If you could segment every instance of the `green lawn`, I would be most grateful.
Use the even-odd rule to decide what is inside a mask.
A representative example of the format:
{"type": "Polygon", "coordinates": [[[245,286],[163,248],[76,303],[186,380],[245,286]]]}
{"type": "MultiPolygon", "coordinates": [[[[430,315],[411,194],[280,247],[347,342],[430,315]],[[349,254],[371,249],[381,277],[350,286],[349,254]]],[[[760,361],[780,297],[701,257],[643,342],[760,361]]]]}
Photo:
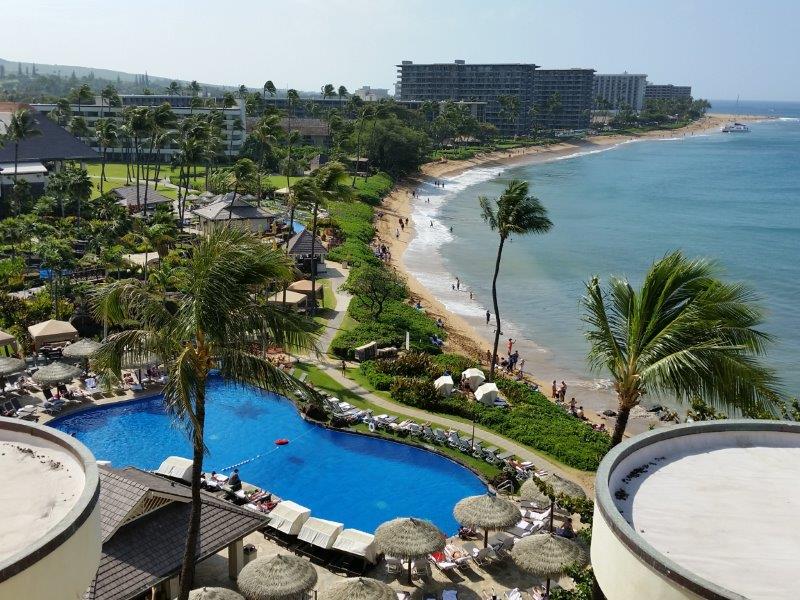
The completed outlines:
{"type": "MultiPolygon", "coordinates": [[[[400,413],[395,413],[382,407],[378,407],[365,400],[359,395],[347,389],[317,367],[312,365],[298,364],[294,375],[298,375],[297,371],[308,373],[308,379],[317,389],[322,390],[335,397],[363,409],[371,409],[377,414],[384,414],[395,415],[401,420],[405,420],[405,416],[400,413]]],[[[489,480],[500,473],[500,469],[481,460],[465,454],[448,446],[435,445],[428,446],[466,465],[480,473],[489,480]]],[[[368,427],[363,423],[350,428],[358,431],[369,432],[368,427]]],[[[381,436],[389,439],[402,440],[398,436],[385,432],[380,432],[381,436]]],[[[405,436],[402,441],[423,447],[427,446],[405,436]]]]}

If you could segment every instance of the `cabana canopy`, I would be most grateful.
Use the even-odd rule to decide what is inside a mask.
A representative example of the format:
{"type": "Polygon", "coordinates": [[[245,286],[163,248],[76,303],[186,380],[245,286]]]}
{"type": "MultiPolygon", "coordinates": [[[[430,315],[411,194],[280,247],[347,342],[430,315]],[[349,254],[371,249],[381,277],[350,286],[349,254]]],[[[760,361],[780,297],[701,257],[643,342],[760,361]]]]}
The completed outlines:
{"type": "Polygon", "coordinates": [[[298,539],[306,542],[312,545],[325,549],[330,549],[336,539],[343,529],[343,524],[310,516],[303,525],[298,535],[298,539]]]}
{"type": "MultiPolygon", "coordinates": [[[[312,283],[309,279],[305,279],[294,282],[288,286],[288,290],[304,294],[310,296],[312,292],[312,283]]],[[[315,292],[318,297],[322,297],[323,293],[323,289],[317,281],[315,292]]]]}
{"type": "Polygon", "coordinates": [[[183,457],[171,456],[164,460],[155,472],[160,475],[175,479],[179,479],[191,484],[192,476],[192,460],[183,457]]]}
{"type": "Polygon", "coordinates": [[[485,375],[480,369],[476,368],[471,368],[463,371],[462,377],[466,378],[471,390],[475,391],[485,380],[485,375]]]}
{"type": "Polygon", "coordinates": [[[498,396],[499,391],[495,383],[484,383],[475,390],[475,397],[477,401],[487,405],[492,405],[498,396]]]}
{"type": "Polygon", "coordinates": [[[294,502],[285,500],[279,503],[275,507],[269,514],[269,526],[276,530],[289,535],[298,535],[304,524],[310,517],[310,510],[294,502]]]}
{"type": "Polygon", "coordinates": [[[34,349],[38,351],[42,346],[51,343],[74,341],[78,338],[78,332],[75,327],[68,322],[52,319],[27,327],[34,344],[34,349]]]}
{"type": "Polygon", "coordinates": [[[0,356],[10,356],[16,353],[17,349],[17,342],[15,338],[11,334],[1,331],[0,332],[0,356]]]}
{"type": "Polygon", "coordinates": [[[454,386],[454,382],[451,376],[447,375],[438,378],[434,381],[434,385],[437,391],[441,395],[446,396],[450,395],[452,391],[454,386]]]}
{"type": "Polygon", "coordinates": [[[333,542],[332,548],[353,555],[362,557],[370,563],[374,565],[377,561],[377,552],[375,546],[374,535],[355,529],[344,529],[333,542]]]}
{"type": "MultiPolygon", "coordinates": [[[[300,307],[305,305],[307,298],[305,294],[294,291],[287,290],[285,303],[287,306],[300,307]]],[[[268,302],[274,304],[283,304],[283,292],[279,291],[268,298],[268,302]]]]}

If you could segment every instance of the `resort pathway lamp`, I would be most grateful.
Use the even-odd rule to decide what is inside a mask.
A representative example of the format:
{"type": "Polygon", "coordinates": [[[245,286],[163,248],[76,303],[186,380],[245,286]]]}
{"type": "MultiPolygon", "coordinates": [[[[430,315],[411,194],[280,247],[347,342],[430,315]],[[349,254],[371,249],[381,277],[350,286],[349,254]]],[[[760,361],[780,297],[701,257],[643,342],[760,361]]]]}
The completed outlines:
{"type": "Polygon", "coordinates": [[[238,593],[228,588],[212,587],[205,587],[190,591],[189,596],[189,600],[244,600],[244,597],[238,593]]]}
{"type": "Polygon", "coordinates": [[[73,365],[67,364],[59,361],[55,361],[38,369],[31,377],[36,383],[50,387],[54,385],[69,383],[81,374],[81,369],[73,365]]]}
{"type": "Polygon", "coordinates": [[[84,369],[88,371],[88,359],[94,355],[102,346],[102,344],[91,339],[87,338],[83,338],[74,343],[63,348],[62,353],[62,357],[72,359],[80,360],[84,362],[84,369]]]}
{"type": "Polygon", "coordinates": [[[24,360],[11,357],[0,357],[0,377],[3,377],[24,371],[26,368],[26,364],[24,360]]]}
{"type": "Polygon", "coordinates": [[[585,549],[577,542],[549,533],[538,533],[517,540],[511,552],[512,561],[522,570],[541,578],[546,578],[546,584],[545,597],[549,597],[550,585],[550,580],[563,574],[572,566],[582,566],[586,564],[588,559],[585,549]]]}
{"type": "Polygon", "coordinates": [[[482,495],[466,497],[456,504],[453,511],[454,518],[463,526],[471,528],[484,528],[484,548],[488,547],[488,535],[490,530],[500,530],[512,527],[520,520],[520,511],[514,503],[506,499],[498,497],[495,493],[490,491],[482,495]]]}
{"type": "Polygon", "coordinates": [[[411,573],[412,561],[432,553],[442,551],[446,544],[446,536],[430,521],[414,518],[397,518],[382,524],[375,530],[375,542],[379,552],[398,558],[408,560],[408,585],[412,584],[411,573]]]}
{"type": "Polygon", "coordinates": [[[333,585],[325,592],[321,596],[322,600],[397,600],[397,594],[395,590],[388,585],[377,580],[363,577],[358,577],[345,580],[333,585]]]}
{"type": "Polygon", "coordinates": [[[524,482],[520,490],[520,496],[523,501],[529,501],[534,503],[538,506],[544,507],[548,502],[550,505],[550,521],[549,530],[552,534],[554,519],[555,497],[559,495],[564,495],[572,498],[585,499],[586,495],[585,491],[577,484],[555,474],[551,473],[540,477],[534,475],[524,482]],[[541,491],[536,481],[537,479],[542,482],[548,485],[554,494],[550,496],[541,491]]]}
{"type": "Polygon", "coordinates": [[[316,585],[318,577],[315,569],[310,562],[297,556],[279,554],[273,557],[257,559],[247,564],[240,573],[237,579],[239,590],[246,600],[292,600],[306,598],[309,591],[316,585]]]}

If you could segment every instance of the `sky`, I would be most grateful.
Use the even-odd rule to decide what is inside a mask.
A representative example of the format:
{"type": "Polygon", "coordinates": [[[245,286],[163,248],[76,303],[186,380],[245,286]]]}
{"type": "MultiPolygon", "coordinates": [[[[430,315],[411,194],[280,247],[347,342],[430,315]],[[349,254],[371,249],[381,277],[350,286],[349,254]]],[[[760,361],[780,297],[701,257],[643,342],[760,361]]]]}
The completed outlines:
{"type": "Polygon", "coordinates": [[[626,71],[647,74],[651,82],[693,85],[693,96],[713,99],[800,100],[799,2],[795,0],[673,0],[656,2],[637,0],[323,0],[181,0],[163,1],[77,0],[17,2],[2,0],[3,27],[0,36],[0,57],[16,61],[88,66],[219,84],[261,87],[268,78],[280,88],[318,90],[324,83],[343,84],[352,90],[364,84],[392,89],[399,61],[430,62],[532,62],[547,68],[591,67],[601,74],[626,71]]]}

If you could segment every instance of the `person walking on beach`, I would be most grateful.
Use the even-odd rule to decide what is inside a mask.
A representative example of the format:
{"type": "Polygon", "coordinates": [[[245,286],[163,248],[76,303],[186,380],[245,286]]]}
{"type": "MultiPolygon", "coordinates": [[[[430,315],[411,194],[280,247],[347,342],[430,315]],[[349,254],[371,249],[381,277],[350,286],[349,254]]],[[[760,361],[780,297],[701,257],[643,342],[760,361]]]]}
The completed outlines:
{"type": "Polygon", "coordinates": [[[460,291],[460,281],[459,277],[456,277],[456,290],[459,291],[460,291]]]}
{"type": "Polygon", "coordinates": [[[396,232],[395,235],[398,240],[400,236],[400,230],[396,228],[396,232]]]}
{"type": "Polygon", "coordinates": [[[509,356],[511,355],[513,346],[516,341],[515,339],[509,338],[507,342],[507,352],[509,356]]]}
{"type": "Polygon", "coordinates": [[[405,225],[408,226],[409,224],[409,219],[407,216],[405,219],[405,225]]]}
{"type": "Polygon", "coordinates": [[[558,390],[557,381],[553,379],[552,386],[552,397],[553,399],[557,399],[558,395],[558,390]]]}
{"type": "Polygon", "coordinates": [[[486,313],[486,324],[489,325],[491,317],[491,315],[490,311],[487,310],[486,313]]]}
{"type": "Polygon", "coordinates": [[[524,372],[525,360],[524,358],[519,361],[519,372],[521,376],[524,372]]]}
{"type": "Polygon", "coordinates": [[[562,380],[559,390],[559,391],[561,402],[564,402],[567,390],[567,386],[565,382],[565,381],[562,380]]]}
{"type": "Polygon", "coordinates": [[[473,300],[473,293],[471,290],[469,293],[469,299],[472,300],[473,300]]]}
{"type": "Polygon", "coordinates": [[[433,223],[431,219],[430,224],[430,225],[428,226],[433,227],[433,223]]]}

